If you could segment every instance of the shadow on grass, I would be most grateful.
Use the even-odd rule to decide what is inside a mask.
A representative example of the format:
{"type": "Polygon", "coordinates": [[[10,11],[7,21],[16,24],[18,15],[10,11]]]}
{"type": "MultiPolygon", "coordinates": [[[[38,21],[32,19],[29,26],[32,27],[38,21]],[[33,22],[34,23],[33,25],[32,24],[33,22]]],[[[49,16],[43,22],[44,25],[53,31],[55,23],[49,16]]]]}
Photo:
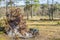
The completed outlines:
{"type": "Polygon", "coordinates": [[[30,26],[60,26],[60,25],[56,24],[33,24],[30,26]]]}
{"type": "Polygon", "coordinates": [[[60,40],[60,38],[51,38],[53,39],[49,39],[52,40],[60,40]]]}
{"type": "Polygon", "coordinates": [[[60,19],[52,19],[54,20],[48,19],[42,19],[38,20],[28,20],[31,21],[60,21],[60,19]]]}

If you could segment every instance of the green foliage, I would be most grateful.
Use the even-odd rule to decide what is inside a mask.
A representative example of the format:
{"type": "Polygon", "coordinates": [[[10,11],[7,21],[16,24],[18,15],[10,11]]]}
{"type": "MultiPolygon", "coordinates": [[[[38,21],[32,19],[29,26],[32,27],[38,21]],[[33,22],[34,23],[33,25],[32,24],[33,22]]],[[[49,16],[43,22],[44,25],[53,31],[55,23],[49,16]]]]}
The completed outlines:
{"type": "Polygon", "coordinates": [[[6,19],[2,17],[0,19],[0,27],[4,27],[5,25],[5,21],[6,19]]]}
{"type": "Polygon", "coordinates": [[[35,11],[37,8],[40,4],[39,5],[39,0],[26,0],[25,4],[26,2],[26,7],[27,5],[29,9],[29,5],[35,6],[34,9],[35,11]],[[34,5],[29,3],[31,2],[29,1],[34,1],[34,5]],[[36,9],[35,10],[35,8],[36,8],[36,9]]]}
{"type": "Polygon", "coordinates": [[[6,1],[4,0],[0,0],[1,1],[6,1]]]}
{"type": "Polygon", "coordinates": [[[26,0],[25,4],[26,2],[26,7],[25,7],[28,11],[30,7],[30,4],[29,6],[30,2],[31,1],[27,0],[26,0]]]}
{"type": "Polygon", "coordinates": [[[39,2],[39,0],[34,0],[34,2],[39,2]]]}
{"type": "Polygon", "coordinates": [[[36,12],[37,11],[39,6],[40,6],[39,1],[40,0],[34,0],[34,11],[36,12]]]}
{"type": "Polygon", "coordinates": [[[8,4],[9,6],[9,4],[12,5],[13,3],[11,0],[8,4]]]}
{"type": "Polygon", "coordinates": [[[58,25],[60,25],[60,22],[57,22],[58,25]]]}
{"type": "Polygon", "coordinates": [[[8,3],[8,5],[12,6],[13,2],[10,0],[8,3]]]}
{"type": "Polygon", "coordinates": [[[26,0],[25,4],[26,2],[26,5],[28,5],[30,4],[30,1],[28,0],[26,0]]]}
{"type": "Polygon", "coordinates": [[[3,23],[2,25],[2,21],[4,20],[0,19],[0,27],[2,27],[3,23]]]}
{"type": "Polygon", "coordinates": [[[5,32],[1,31],[0,30],[0,34],[3,34],[5,32]]]}

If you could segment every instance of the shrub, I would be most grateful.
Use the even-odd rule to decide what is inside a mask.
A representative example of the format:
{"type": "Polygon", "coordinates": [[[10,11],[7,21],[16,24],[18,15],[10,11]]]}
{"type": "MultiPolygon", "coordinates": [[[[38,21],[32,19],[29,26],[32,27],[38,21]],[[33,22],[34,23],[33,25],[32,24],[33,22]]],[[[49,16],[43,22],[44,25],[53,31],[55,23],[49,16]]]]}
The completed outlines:
{"type": "Polygon", "coordinates": [[[60,25],[60,22],[57,22],[58,25],[60,25]]]}

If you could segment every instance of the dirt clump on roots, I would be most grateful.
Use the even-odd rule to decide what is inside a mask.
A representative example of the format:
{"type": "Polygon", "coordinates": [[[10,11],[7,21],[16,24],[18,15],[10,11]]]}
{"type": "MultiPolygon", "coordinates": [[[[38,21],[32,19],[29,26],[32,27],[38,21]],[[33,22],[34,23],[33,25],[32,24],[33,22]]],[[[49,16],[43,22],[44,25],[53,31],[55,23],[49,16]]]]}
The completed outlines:
{"type": "Polygon", "coordinates": [[[15,8],[13,9],[9,9],[9,13],[6,14],[6,24],[5,28],[6,32],[17,27],[20,33],[24,35],[25,31],[26,33],[27,31],[26,19],[25,21],[21,12],[21,9],[19,8],[15,8]]]}

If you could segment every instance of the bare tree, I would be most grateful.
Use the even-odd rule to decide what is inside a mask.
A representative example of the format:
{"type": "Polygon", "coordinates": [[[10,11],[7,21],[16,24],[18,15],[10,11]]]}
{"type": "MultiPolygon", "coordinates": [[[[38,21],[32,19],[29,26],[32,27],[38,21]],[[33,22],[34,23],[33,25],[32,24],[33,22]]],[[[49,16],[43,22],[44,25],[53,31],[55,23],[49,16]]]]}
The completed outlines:
{"type": "Polygon", "coordinates": [[[25,4],[26,2],[26,7],[25,8],[27,12],[27,21],[29,18],[29,6],[30,2],[31,1],[27,0],[26,0],[25,4]]]}
{"type": "Polygon", "coordinates": [[[52,6],[51,4],[52,11],[52,16],[51,14],[52,17],[52,21],[53,19],[53,10],[54,12],[53,7],[54,0],[52,0],[52,6]]]}

